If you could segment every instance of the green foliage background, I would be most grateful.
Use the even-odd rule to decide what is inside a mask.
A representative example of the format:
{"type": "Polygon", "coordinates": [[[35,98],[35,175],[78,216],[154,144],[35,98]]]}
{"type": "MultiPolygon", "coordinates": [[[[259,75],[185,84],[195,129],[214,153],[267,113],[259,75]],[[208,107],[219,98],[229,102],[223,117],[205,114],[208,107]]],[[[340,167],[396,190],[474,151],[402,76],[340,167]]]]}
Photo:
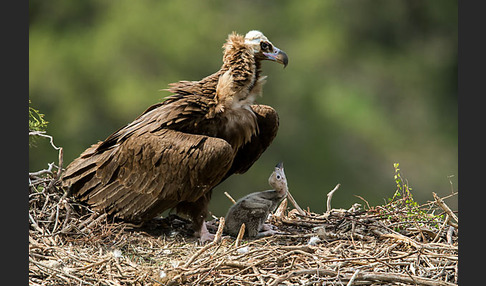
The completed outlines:
{"type": "MultiPolygon", "coordinates": [[[[354,194],[364,197],[371,203],[381,203],[395,191],[393,162],[399,162],[403,173],[413,187],[415,199],[420,202],[431,198],[432,190],[442,196],[450,192],[449,175],[455,175],[453,182],[457,190],[457,0],[395,0],[230,1],[138,1],[118,0],[50,1],[30,0],[29,5],[29,97],[49,122],[47,131],[64,150],[64,161],[67,165],[86,148],[131,121],[150,105],[162,100],[169,93],[161,90],[177,80],[197,80],[218,70],[221,64],[222,46],[228,34],[234,31],[243,34],[252,29],[259,29],[278,47],[287,53],[290,60],[287,68],[268,62],[264,63],[264,73],[269,76],[259,103],[272,105],[280,114],[280,130],[273,144],[246,174],[233,176],[216,188],[210,208],[215,215],[223,216],[231,203],[222,193],[226,191],[238,198],[249,192],[268,189],[267,179],[276,163],[283,160],[291,192],[301,205],[317,212],[325,211],[326,194],[339,182],[342,188],[333,196],[333,207],[349,207],[351,203],[359,201],[354,194]]],[[[29,150],[30,171],[44,169],[48,162],[57,161],[57,152],[39,141],[36,147],[29,150]]]]}

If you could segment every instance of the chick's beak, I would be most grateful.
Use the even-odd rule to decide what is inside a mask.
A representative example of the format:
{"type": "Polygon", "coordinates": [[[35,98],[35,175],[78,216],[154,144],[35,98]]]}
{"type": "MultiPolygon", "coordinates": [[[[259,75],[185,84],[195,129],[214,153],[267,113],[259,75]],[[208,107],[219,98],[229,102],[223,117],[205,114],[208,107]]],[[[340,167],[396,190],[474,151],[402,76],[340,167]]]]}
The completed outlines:
{"type": "Polygon", "coordinates": [[[284,67],[286,67],[288,63],[288,58],[287,54],[283,51],[275,47],[274,48],[272,52],[263,52],[263,54],[266,58],[266,59],[278,62],[279,63],[284,65],[284,67]]]}

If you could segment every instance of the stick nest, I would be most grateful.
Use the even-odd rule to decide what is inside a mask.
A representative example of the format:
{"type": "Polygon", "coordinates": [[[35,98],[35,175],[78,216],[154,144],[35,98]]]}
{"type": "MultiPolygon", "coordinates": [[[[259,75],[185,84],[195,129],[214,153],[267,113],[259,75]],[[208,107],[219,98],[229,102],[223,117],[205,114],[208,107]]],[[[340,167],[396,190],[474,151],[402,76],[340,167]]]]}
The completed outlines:
{"type": "Polygon", "coordinates": [[[29,174],[29,285],[273,285],[457,285],[458,243],[458,225],[457,216],[449,210],[443,199],[435,196],[434,200],[419,206],[411,206],[404,197],[381,206],[372,206],[355,204],[348,209],[330,209],[322,214],[288,208],[286,199],[269,220],[282,234],[256,239],[241,240],[221,235],[223,219],[214,219],[208,223],[208,229],[220,229],[213,242],[202,246],[191,234],[191,222],[176,215],[154,219],[140,227],[113,220],[105,214],[94,212],[90,208],[75,201],[58,188],[58,178],[62,167],[49,163],[49,169],[29,174]]]}

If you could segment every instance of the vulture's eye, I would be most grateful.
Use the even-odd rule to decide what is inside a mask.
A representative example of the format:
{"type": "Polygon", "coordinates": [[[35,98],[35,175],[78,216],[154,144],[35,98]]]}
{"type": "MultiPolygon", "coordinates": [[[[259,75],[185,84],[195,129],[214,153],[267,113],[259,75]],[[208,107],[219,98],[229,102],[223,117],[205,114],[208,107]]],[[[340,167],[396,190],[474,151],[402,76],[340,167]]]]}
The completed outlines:
{"type": "Polygon", "coordinates": [[[278,175],[275,177],[279,180],[281,178],[280,175],[278,175]]]}
{"type": "Polygon", "coordinates": [[[260,45],[262,50],[266,51],[271,49],[272,45],[267,42],[261,42],[260,45]]]}

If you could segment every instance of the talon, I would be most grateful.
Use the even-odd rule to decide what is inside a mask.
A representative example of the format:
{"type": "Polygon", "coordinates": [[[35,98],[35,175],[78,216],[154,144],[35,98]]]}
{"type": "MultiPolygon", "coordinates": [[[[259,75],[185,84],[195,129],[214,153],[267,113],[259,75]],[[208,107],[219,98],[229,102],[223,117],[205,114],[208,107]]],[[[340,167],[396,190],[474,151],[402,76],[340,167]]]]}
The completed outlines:
{"type": "Polygon", "coordinates": [[[203,244],[207,242],[210,242],[214,240],[215,236],[215,235],[210,233],[207,228],[206,223],[207,222],[203,222],[201,229],[198,233],[195,233],[195,235],[199,237],[199,241],[203,244]]]}
{"type": "Polygon", "coordinates": [[[262,226],[261,230],[263,231],[267,231],[276,229],[276,227],[274,225],[270,224],[264,224],[266,223],[262,224],[262,226]]]}

